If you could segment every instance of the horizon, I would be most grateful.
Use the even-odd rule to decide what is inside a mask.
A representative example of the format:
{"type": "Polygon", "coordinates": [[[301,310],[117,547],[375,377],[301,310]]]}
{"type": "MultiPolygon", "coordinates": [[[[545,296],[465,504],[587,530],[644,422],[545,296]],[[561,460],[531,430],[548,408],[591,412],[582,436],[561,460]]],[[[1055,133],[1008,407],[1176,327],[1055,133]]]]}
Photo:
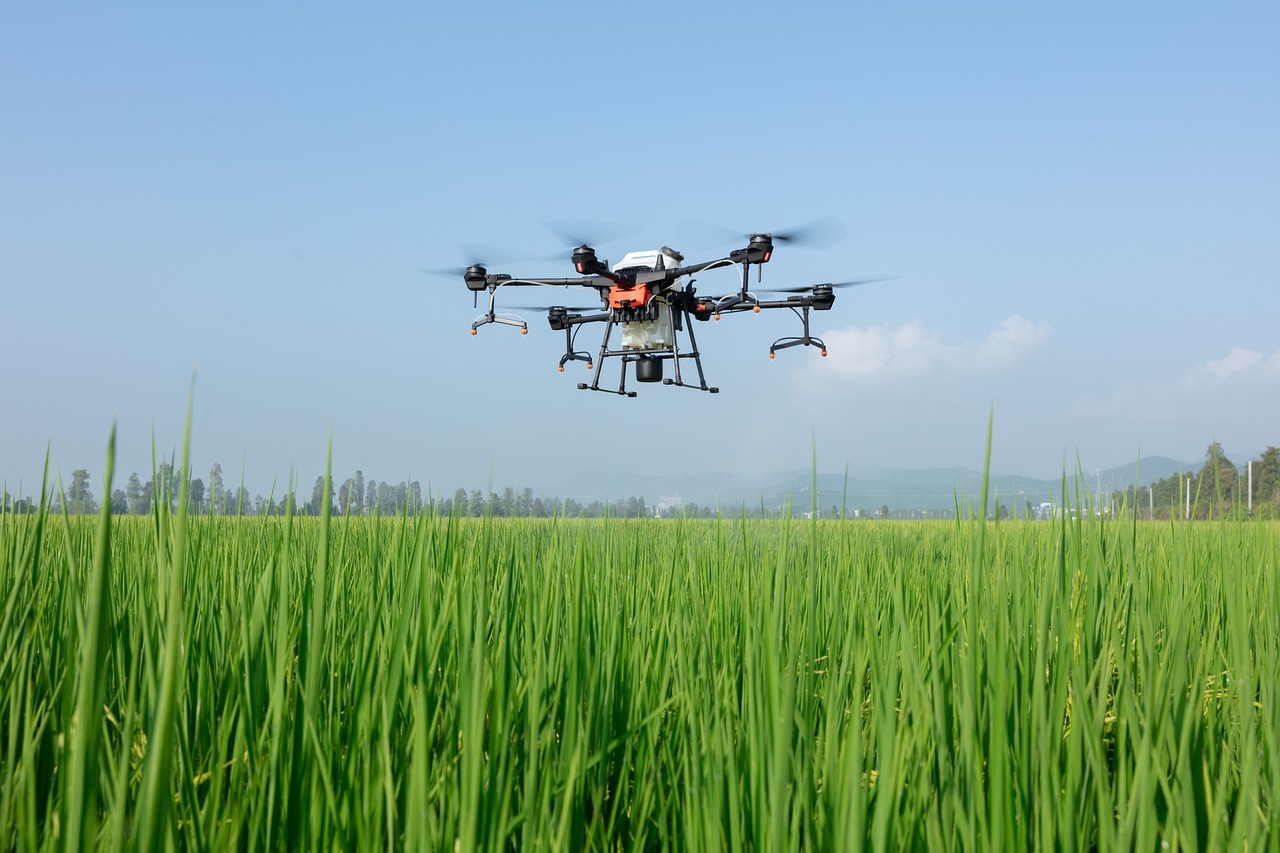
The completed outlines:
{"type": "MultiPolygon", "coordinates": [[[[530,488],[537,497],[603,501],[639,497],[656,501],[664,489],[652,481],[720,481],[719,487],[705,487],[710,492],[742,496],[753,488],[778,487],[784,481],[801,485],[785,494],[808,492],[809,477],[838,479],[847,476],[850,482],[877,483],[913,474],[956,475],[954,482],[983,476],[983,465],[937,465],[924,467],[874,466],[858,468],[837,463],[825,468],[819,452],[816,467],[777,468],[744,473],[718,471],[695,474],[620,471],[609,474],[590,466],[558,480],[507,482],[492,472],[482,480],[444,484],[410,474],[382,476],[359,467],[348,470],[333,469],[331,481],[334,492],[359,472],[365,483],[381,483],[393,486],[419,484],[424,496],[439,498],[450,497],[457,491],[491,493],[530,488]],[[636,482],[635,491],[581,485],[593,478],[605,483],[636,482]]],[[[1053,475],[989,469],[989,480],[1031,480],[1051,485],[1083,475],[1082,483],[1092,487],[1092,478],[1100,474],[1109,489],[1130,485],[1123,472],[1136,466],[1142,488],[1164,477],[1142,475],[1142,463],[1151,462],[1161,472],[1171,467],[1180,470],[1199,471],[1204,459],[1188,460],[1153,454],[1103,467],[1072,463],[1053,475]]],[[[262,489],[262,482],[213,460],[206,466],[192,462],[191,480],[210,485],[212,467],[219,464],[224,488],[234,492],[242,486],[251,497],[281,496],[288,490],[301,497],[312,490],[315,480],[324,477],[324,465],[318,466],[315,473],[299,473],[301,469],[274,478],[262,489]]],[[[88,471],[90,489],[95,499],[101,499],[105,454],[102,469],[78,464],[66,469],[51,464],[49,475],[50,498],[69,485],[73,471],[88,471]]],[[[123,489],[132,474],[150,486],[155,470],[149,465],[143,470],[121,465],[117,452],[116,474],[110,489],[123,489]]],[[[0,492],[8,492],[13,499],[39,498],[38,478],[33,486],[0,480],[0,492]]],[[[170,463],[175,471],[181,471],[181,446],[154,455],[157,467],[170,463]]],[[[1261,456],[1265,448],[1251,454],[1234,453],[1224,448],[1224,455],[1240,470],[1261,456]]],[[[914,497],[910,491],[898,496],[904,499],[914,497]]]]}

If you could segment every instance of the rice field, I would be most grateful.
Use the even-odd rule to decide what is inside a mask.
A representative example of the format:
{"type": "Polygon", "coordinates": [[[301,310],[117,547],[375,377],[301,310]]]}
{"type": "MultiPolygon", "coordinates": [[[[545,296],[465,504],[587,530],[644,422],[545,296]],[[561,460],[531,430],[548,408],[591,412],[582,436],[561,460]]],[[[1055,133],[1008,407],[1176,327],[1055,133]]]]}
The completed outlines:
{"type": "Polygon", "coordinates": [[[1280,787],[1280,584],[1276,524],[1113,520],[902,522],[377,518],[236,518],[171,515],[161,501],[150,518],[0,515],[0,849],[667,849],[1280,849],[1275,803],[1280,787]]]}

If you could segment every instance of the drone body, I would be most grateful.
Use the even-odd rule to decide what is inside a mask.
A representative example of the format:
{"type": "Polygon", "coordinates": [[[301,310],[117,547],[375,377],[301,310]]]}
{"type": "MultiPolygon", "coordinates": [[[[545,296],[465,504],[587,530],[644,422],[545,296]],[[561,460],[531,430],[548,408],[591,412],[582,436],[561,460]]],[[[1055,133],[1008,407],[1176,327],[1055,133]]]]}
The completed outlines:
{"type": "Polygon", "coordinates": [[[527,333],[527,324],[519,315],[497,313],[497,294],[506,287],[582,287],[594,291],[601,301],[597,309],[554,306],[546,308],[551,329],[565,332],[566,348],[558,366],[561,372],[569,361],[583,361],[594,371],[591,383],[579,383],[577,388],[635,397],[637,392],[627,390],[627,365],[634,365],[634,379],[641,383],[659,383],[716,393],[720,390],[706,382],[692,321],[718,320],[724,315],[784,308],[793,311],[802,324],[801,335],[780,338],[771,345],[769,355],[794,346],[814,346],[827,356],[825,343],[810,334],[810,310],[829,310],[834,303],[836,287],[865,283],[876,279],[814,285],[773,292],[791,294],[779,299],[761,300],[748,289],[751,267],[761,268],[772,256],[774,240],[790,239],[786,235],[752,234],[746,247],[710,261],[685,266],[683,254],[669,248],[630,252],[612,269],[585,243],[573,251],[572,261],[579,278],[519,278],[504,274],[490,274],[481,263],[467,267],[463,276],[467,286],[475,295],[488,291],[488,311],[472,323],[472,335],[486,324],[512,325],[527,333]],[[724,267],[738,267],[742,277],[739,291],[721,296],[700,296],[693,285],[696,274],[724,267]],[[575,350],[576,335],[585,325],[604,324],[603,341],[597,354],[575,350]],[[622,367],[617,388],[600,385],[605,361],[616,358],[622,367]],[[663,375],[669,361],[672,376],[663,375]],[[690,366],[696,373],[696,382],[690,375],[690,366]]]}

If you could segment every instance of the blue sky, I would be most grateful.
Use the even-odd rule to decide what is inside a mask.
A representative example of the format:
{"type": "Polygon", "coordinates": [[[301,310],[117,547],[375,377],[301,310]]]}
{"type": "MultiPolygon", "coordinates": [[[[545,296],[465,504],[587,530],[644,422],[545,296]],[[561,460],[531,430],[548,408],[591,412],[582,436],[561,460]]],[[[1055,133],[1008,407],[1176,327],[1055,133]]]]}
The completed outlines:
{"type": "MultiPolygon", "coordinates": [[[[31,492],[48,446],[61,473],[89,467],[98,486],[109,426],[119,423],[119,470],[149,472],[153,439],[163,454],[180,445],[189,383],[196,374],[192,454],[197,473],[215,462],[259,492],[295,473],[307,484],[321,471],[330,434],[336,475],[419,480],[432,487],[545,484],[586,469],[746,473],[808,467],[814,442],[823,470],[981,465],[988,411],[995,408],[994,469],[1042,476],[1131,462],[1139,453],[1197,460],[1211,439],[1246,455],[1280,442],[1280,7],[1273,3],[1003,4],[656,4],[389,4],[361,12],[315,4],[167,6],[8,3],[0,13],[0,287],[4,370],[0,372],[0,478],[31,492]],[[833,311],[816,318],[832,355],[793,350],[768,360],[768,343],[792,329],[780,312],[697,327],[715,396],[659,386],[630,401],[580,391],[555,369],[562,341],[533,313],[528,337],[498,327],[467,334],[476,313],[461,282],[422,272],[465,263],[467,243],[541,256],[566,247],[541,222],[570,219],[628,224],[634,236],[598,247],[603,258],[669,243],[697,259],[732,247],[696,244],[693,218],[744,231],[782,229],[830,214],[848,226],[848,238],[829,250],[780,248],[766,269],[766,283],[781,287],[878,274],[896,279],[841,292],[833,311]]],[[[569,274],[568,261],[497,267],[541,275],[569,274]]],[[[707,276],[703,289],[731,290],[734,281],[707,276]]]]}

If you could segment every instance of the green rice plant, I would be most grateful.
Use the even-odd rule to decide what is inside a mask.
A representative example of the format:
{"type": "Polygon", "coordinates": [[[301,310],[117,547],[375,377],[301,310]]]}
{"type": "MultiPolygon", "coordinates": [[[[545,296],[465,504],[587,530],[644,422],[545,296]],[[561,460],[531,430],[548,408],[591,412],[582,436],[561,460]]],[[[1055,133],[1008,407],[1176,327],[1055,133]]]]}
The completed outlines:
{"type": "Polygon", "coordinates": [[[959,521],[469,519],[456,517],[191,517],[162,498],[149,517],[52,518],[48,512],[0,517],[0,847],[260,849],[860,849],[943,848],[1256,849],[1280,845],[1273,809],[1280,782],[1280,584],[1275,523],[1158,521],[1096,517],[1084,507],[1053,522],[986,521],[983,503],[959,521]]]}

